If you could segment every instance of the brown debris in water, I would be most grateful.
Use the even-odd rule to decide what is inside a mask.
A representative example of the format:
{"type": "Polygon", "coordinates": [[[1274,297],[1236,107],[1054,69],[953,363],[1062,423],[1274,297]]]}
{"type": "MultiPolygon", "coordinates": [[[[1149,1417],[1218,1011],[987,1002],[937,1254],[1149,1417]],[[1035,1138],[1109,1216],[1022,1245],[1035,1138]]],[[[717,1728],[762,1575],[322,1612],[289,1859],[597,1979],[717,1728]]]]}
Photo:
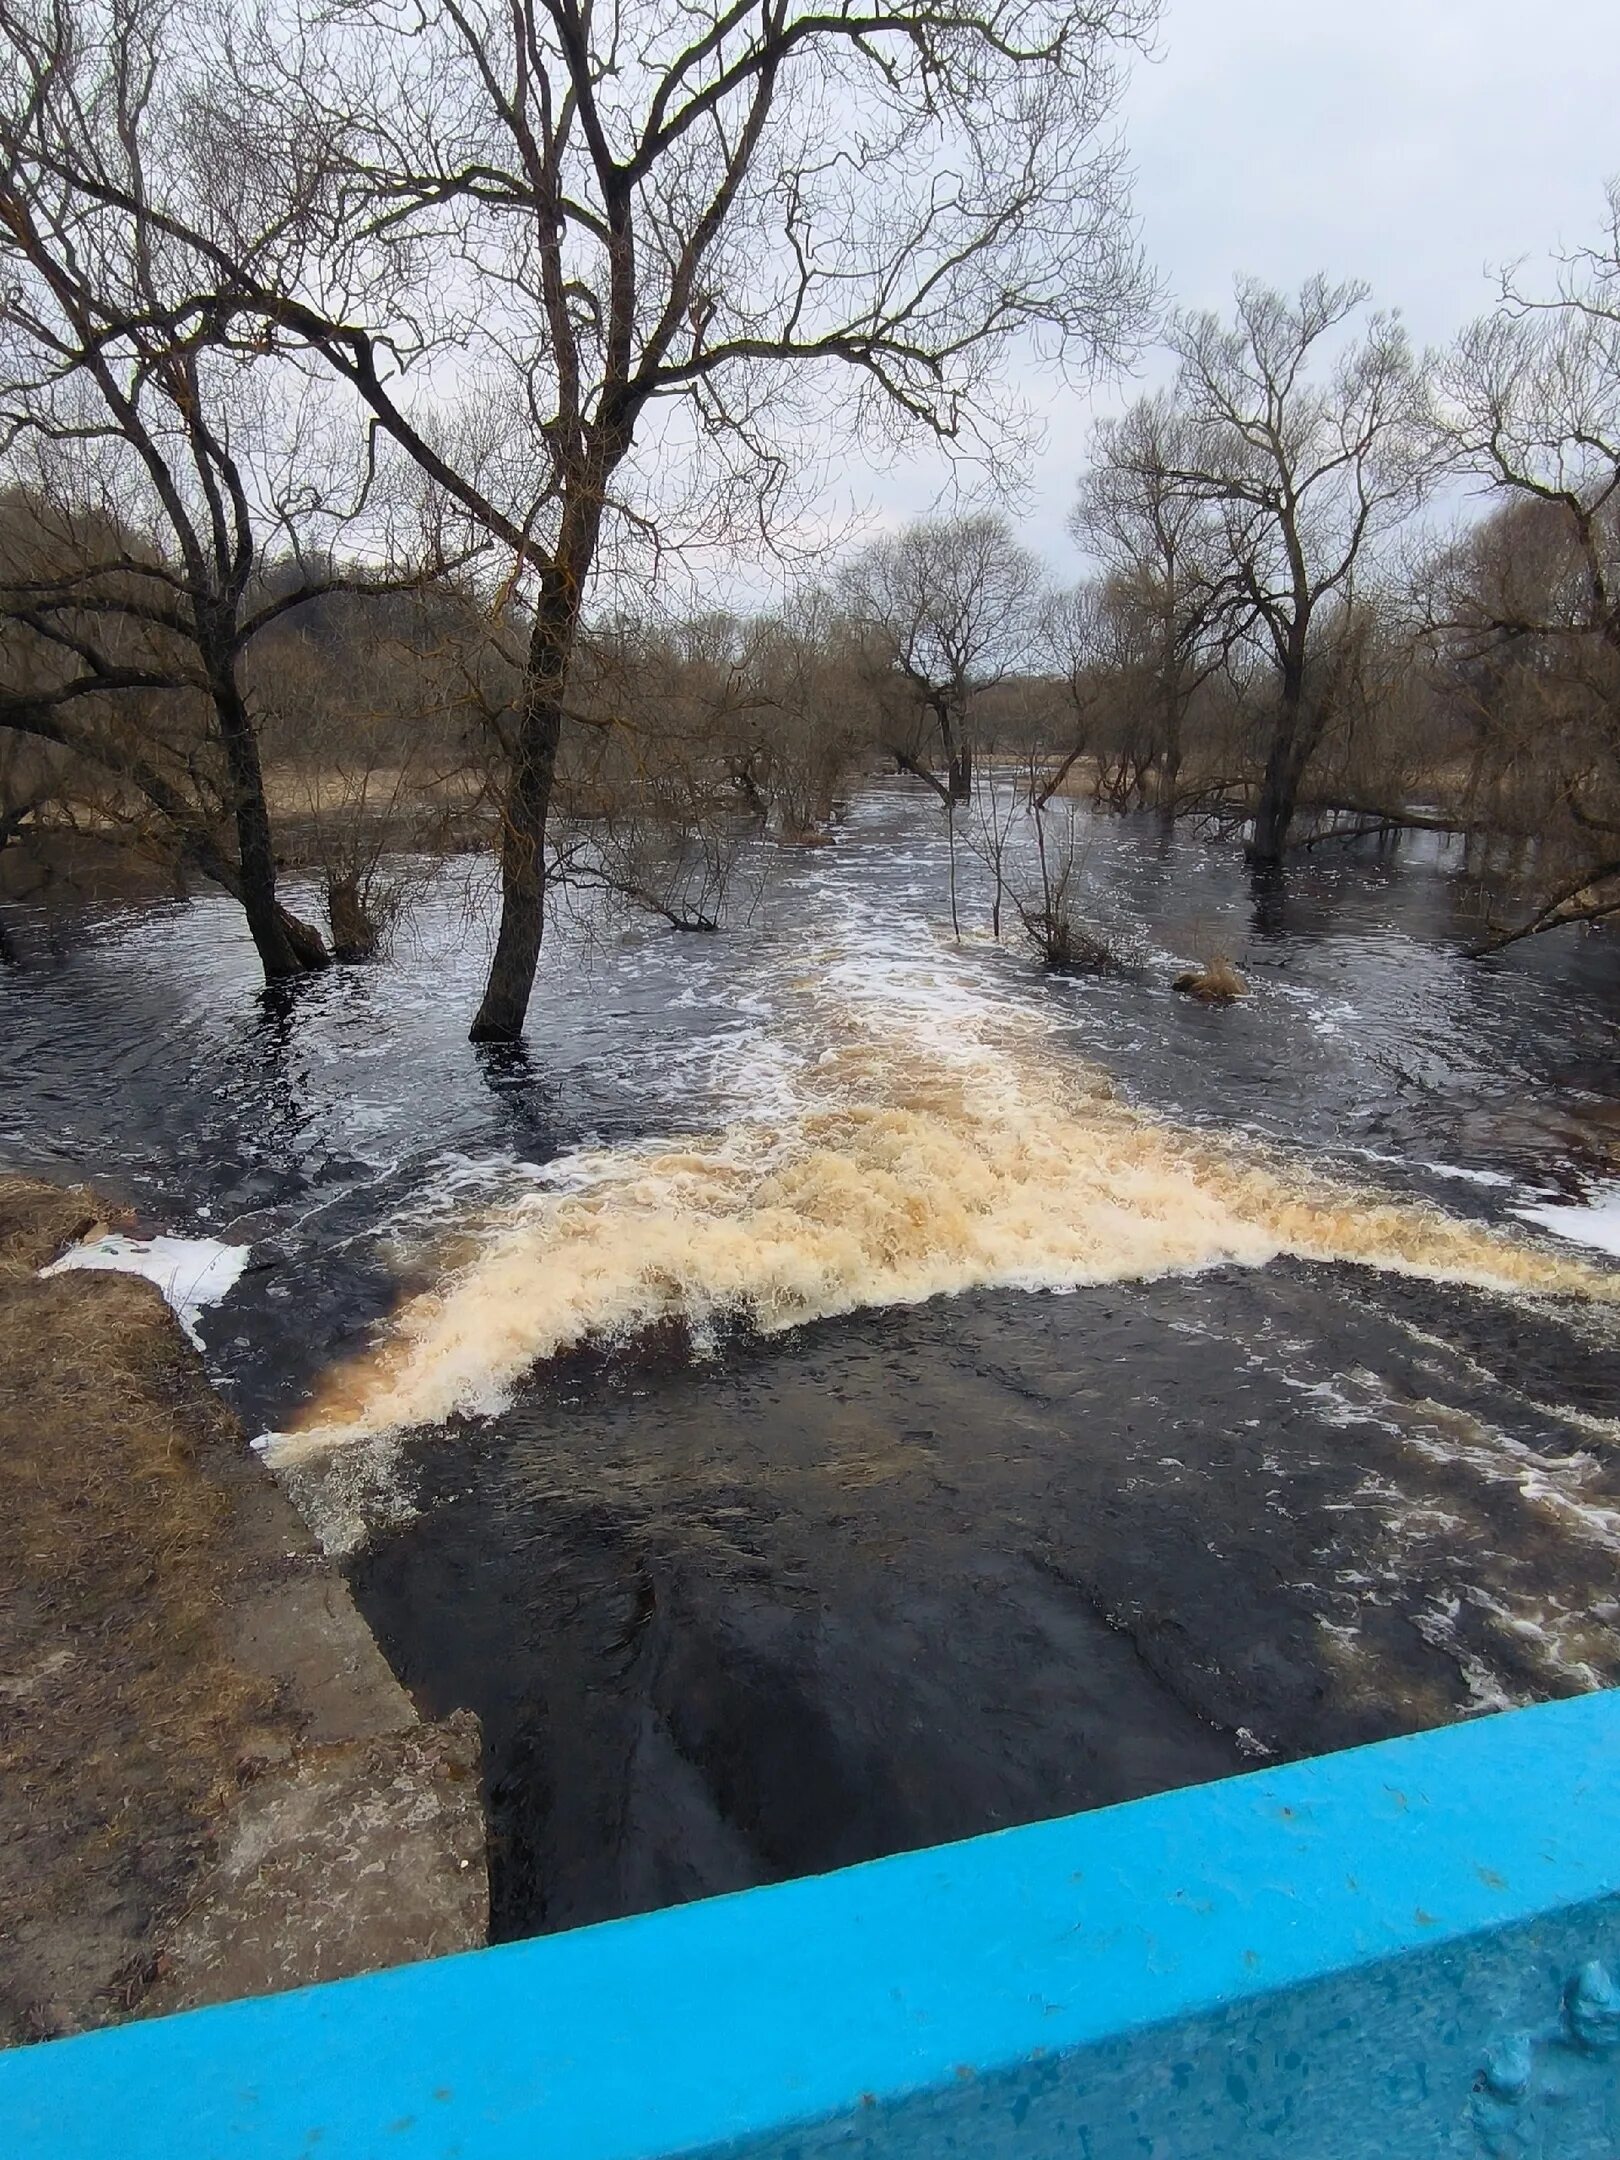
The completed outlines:
{"type": "Polygon", "coordinates": [[[1172,988],[1207,1004],[1229,1004],[1248,994],[1248,983],[1227,956],[1217,953],[1201,966],[1181,972],[1174,979],[1172,988]]]}

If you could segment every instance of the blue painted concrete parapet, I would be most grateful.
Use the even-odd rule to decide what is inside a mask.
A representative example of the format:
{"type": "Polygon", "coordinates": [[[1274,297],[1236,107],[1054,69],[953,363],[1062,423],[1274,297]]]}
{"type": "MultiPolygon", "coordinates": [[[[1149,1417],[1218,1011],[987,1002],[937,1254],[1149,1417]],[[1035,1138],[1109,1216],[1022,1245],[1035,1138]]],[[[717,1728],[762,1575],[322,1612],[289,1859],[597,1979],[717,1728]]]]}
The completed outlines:
{"type": "Polygon", "coordinates": [[[268,2000],[245,2003],[0,2055],[0,2153],[12,2160],[635,2160],[678,2154],[748,2159],[1209,2160],[1286,2153],[1293,2160],[1415,2160],[1433,2154],[1516,2160],[1616,2160],[1620,2147],[1620,1699],[1582,1698],[762,1891],[268,2000]]]}

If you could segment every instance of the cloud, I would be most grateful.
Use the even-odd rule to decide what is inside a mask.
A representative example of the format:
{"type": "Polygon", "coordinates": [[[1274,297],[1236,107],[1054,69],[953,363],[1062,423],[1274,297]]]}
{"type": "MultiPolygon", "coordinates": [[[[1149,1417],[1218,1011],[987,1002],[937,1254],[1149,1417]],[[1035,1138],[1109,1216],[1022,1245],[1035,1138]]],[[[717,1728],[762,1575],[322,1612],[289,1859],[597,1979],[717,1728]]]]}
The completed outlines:
{"type": "MultiPolygon", "coordinates": [[[[1492,266],[1582,244],[1598,228],[1602,183],[1620,163],[1611,117],[1620,106],[1620,45],[1612,0],[1561,0],[1557,8],[1527,9],[1517,0],[1360,0],[1352,9],[1296,0],[1169,0],[1158,61],[1137,68],[1124,111],[1145,243],[1171,294],[1181,304],[1222,307],[1239,272],[1289,287],[1316,269],[1369,280],[1377,303],[1400,307],[1418,343],[1442,342],[1489,301],[1492,266]]],[[[1047,419],[1047,444],[1034,473],[1023,529],[1064,576],[1078,563],[1064,526],[1093,413],[1118,409],[1132,386],[1068,393],[1031,366],[1023,381],[1047,419]]],[[[886,518],[923,512],[947,480],[943,461],[926,455],[882,475],[859,475],[847,491],[886,518]]],[[[1143,381],[1163,375],[1162,358],[1146,356],[1143,381]]]]}

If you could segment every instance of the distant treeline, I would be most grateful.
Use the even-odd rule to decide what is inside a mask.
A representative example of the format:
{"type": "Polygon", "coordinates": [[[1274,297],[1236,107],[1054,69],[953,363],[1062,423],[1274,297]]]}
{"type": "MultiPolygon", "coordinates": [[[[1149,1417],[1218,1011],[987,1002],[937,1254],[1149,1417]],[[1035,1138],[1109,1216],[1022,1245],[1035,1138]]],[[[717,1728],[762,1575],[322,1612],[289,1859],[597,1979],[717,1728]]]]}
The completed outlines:
{"type": "Polygon", "coordinates": [[[813,842],[856,774],[882,765],[911,776],[998,877],[1012,817],[1026,818],[1044,889],[1018,906],[1052,954],[1072,900],[1046,825],[1076,795],[1230,832],[1268,876],[1297,849],[1426,825],[1514,863],[1524,909],[1480,930],[1485,944],[1620,909],[1620,192],[1598,240],[1537,286],[1505,281],[1491,309],[1444,353],[1421,354],[1360,286],[1313,278],[1294,296],[1240,281],[1232,313],[1155,316],[1111,125],[1124,61],[1154,26],[1154,0],[1113,0],[1079,18],[1056,0],[831,15],[806,5],[678,11],[634,0],[599,21],[562,0],[513,9],[259,8],[236,24],[197,0],[0,0],[0,271],[0,851],[130,848],[237,897],[271,978],[377,952],[414,863],[477,846],[499,861],[500,927],[475,1036],[508,1039],[522,1027],[551,892],[588,885],[692,930],[716,928],[748,833],[813,842]],[[1009,437],[1005,353],[1032,334],[1091,360],[1157,333],[1175,360],[1172,383],[1097,429],[1073,504],[1080,582],[1061,587],[996,514],[929,520],[844,552],[765,613],[670,612],[698,554],[724,561],[786,532],[815,487],[814,446],[923,438],[993,451],[1009,437]],[[288,862],[322,872],[328,921],[299,921],[277,888],[288,862]],[[816,149],[830,113],[864,151],[858,168],[816,149]]]}

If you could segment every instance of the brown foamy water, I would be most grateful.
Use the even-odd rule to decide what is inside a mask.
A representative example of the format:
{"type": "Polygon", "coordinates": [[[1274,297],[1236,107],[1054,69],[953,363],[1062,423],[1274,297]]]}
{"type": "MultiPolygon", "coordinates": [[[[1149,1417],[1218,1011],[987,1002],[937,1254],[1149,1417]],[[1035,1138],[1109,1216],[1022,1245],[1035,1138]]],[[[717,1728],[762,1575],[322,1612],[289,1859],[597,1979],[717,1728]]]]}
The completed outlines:
{"type": "Polygon", "coordinates": [[[283,1455],[499,1409],[531,1368],[579,1344],[625,1339],[658,1322],[683,1321],[699,1344],[715,1323],[741,1317],[765,1334],[866,1307],[911,1303],[979,1288],[1064,1290],[1291,1256],[1353,1264],[1515,1293],[1620,1298],[1620,1275],[1422,1206],[1392,1203],[1221,1139],[1148,1117],[1114,1100],[1104,1076],[1062,1068],[1037,1030],[1005,1019],[919,1031],[873,1013],[820,1015],[821,1052],[801,1070],[779,1114],[686,1140],[577,1153],[548,1168],[544,1181],[457,1230],[454,1262],[431,1290],[406,1298],[373,1348],[330,1373],[294,1427],[272,1444],[283,1455]]]}

